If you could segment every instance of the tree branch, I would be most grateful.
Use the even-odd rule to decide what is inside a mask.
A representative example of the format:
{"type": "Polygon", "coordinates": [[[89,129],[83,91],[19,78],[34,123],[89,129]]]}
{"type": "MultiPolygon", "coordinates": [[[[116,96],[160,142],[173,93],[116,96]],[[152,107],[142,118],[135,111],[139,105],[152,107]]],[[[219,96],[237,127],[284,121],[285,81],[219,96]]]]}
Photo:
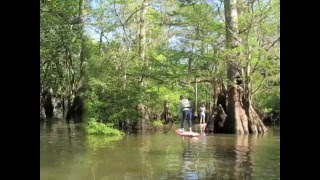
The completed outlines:
{"type": "Polygon", "coordinates": [[[65,23],[74,25],[75,24],[80,24],[84,23],[84,19],[79,16],[75,18],[71,19],[68,18],[67,15],[66,15],[63,13],[58,11],[54,11],[50,9],[49,10],[45,10],[41,8],[40,7],[40,11],[47,13],[49,13],[57,16],[61,18],[65,23]]]}
{"type": "Polygon", "coordinates": [[[252,95],[259,90],[262,85],[263,80],[264,82],[265,77],[264,75],[264,77],[261,81],[259,85],[256,90],[251,93],[251,95],[252,95]]]}
{"type": "Polygon", "coordinates": [[[141,7],[139,8],[133,13],[128,17],[124,24],[127,25],[127,23],[131,17],[141,9],[141,7]]]}
{"type": "Polygon", "coordinates": [[[196,83],[200,83],[207,82],[211,84],[214,82],[214,78],[202,78],[204,79],[200,78],[197,78],[197,80],[191,81],[190,84],[196,83]]]}
{"type": "Polygon", "coordinates": [[[276,42],[280,41],[280,37],[278,37],[266,50],[266,51],[270,51],[268,50],[276,44],[276,42]]]}
{"type": "Polygon", "coordinates": [[[197,78],[197,80],[195,80],[187,82],[179,80],[178,83],[187,84],[201,83],[205,83],[206,82],[212,84],[214,82],[214,78],[197,78]]]}
{"type": "MultiPolygon", "coordinates": [[[[90,26],[88,26],[88,27],[97,33],[100,34],[102,32],[99,32],[99,31],[95,29],[90,26]]],[[[107,37],[103,34],[102,35],[106,40],[108,44],[110,44],[107,37]]],[[[104,33],[104,32],[103,31],[103,33],[104,33]]]]}
{"type": "Polygon", "coordinates": [[[220,7],[221,9],[222,3],[223,2],[220,2],[220,6],[216,3],[213,4],[217,7],[217,10],[218,14],[223,22],[224,22],[224,19],[222,15],[221,14],[220,7]]]}
{"type": "MultiPolygon", "coordinates": [[[[127,35],[125,28],[125,24],[123,24],[120,17],[117,12],[115,5],[115,0],[113,4],[113,5],[115,13],[120,22],[121,25],[124,32],[125,38],[128,40],[126,41],[130,41],[127,35]]],[[[128,49],[129,49],[129,45],[126,44],[128,43],[125,43],[128,49]]]]}

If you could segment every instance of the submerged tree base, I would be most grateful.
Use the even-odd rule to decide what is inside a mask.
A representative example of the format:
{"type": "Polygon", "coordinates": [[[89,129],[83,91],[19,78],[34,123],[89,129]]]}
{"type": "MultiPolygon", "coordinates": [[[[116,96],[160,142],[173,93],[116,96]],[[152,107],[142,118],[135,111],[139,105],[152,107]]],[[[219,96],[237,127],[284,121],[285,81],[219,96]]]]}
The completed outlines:
{"type": "Polygon", "coordinates": [[[254,109],[251,104],[244,96],[244,92],[241,86],[235,85],[230,87],[228,91],[228,96],[222,91],[218,93],[220,98],[217,102],[218,106],[215,108],[214,117],[211,121],[214,125],[214,132],[219,133],[227,133],[246,134],[253,133],[251,134],[260,133],[266,133],[267,129],[263,123],[261,119],[254,109]],[[227,112],[225,112],[223,107],[227,107],[227,112]],[[225,100],[221,100],[222,95],[224,99],[228,99],[228,101],[225,100]],[[228,102],[228,104],[221,104],[228,102]]]}

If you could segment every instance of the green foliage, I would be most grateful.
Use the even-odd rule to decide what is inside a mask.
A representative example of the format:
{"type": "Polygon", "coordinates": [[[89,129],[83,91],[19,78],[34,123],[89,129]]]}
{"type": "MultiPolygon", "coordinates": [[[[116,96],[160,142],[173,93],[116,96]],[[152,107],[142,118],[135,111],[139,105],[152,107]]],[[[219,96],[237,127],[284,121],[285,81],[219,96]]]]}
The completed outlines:
{"type": "Polygon", "coordinates": [[[152,122],[152,125],[155,127],[162,127],[163,126],[163,122],[162,124],[161,120],[156,120],[152,122]]]}
{"type": "Polygon", "coordinates": [[[139,89],[135,86],[131,86],[134,84],[128,84],[125,90],[123,87],[123,83],[121,83],[117,76],[111,76],[105,75],[104,77],[90,78],[89,83],[89,117],[93,117],[106,122],[111,122],[116,124],[120,120],[129,119],[133,121],[137,119],[138,115],[136,111],[139,100],[139,96],[136,96],[136,94],[139,94],[139,89]],[[116,78],[119,81],[115,81],[116,78]]]}
{"type": "Polygon", "coordinates": [[[113,125],[109,123],[106,124],[97,122],[94,118],[91,118],[88,122],[88,134],[98,135],[102,135],[115,136],[121,137],[125,134],[124,133],[114,128],[113,129],[113,125]]]}
{"type": "Polygon", "coordinates": [[[263,115],[266,115],[272,112],[280,112],[280,88],[276,86],[276,87],[271,88],[271,90],[263,92],[260,93],[256,95],[254,101],[257,107],[262,110],[263,115]]]}
{"type": "Polygon", "coordinates": [[[75,19],[79,12],[78,1],[43,1],[46,3],[40,3],[40,14],[41,12],[40,21],[40,76],[42,88],[47,90],[51,88],[54,93],[63,94],[69,94],[72,89],[73,85],[77,85],[77,83],[80,79],[80,61],[81,45],[83,33],[83,27],[81,23],[73,24],[70,22],[75,19]]]}
{"type": "MultiPolygon", "coordinates": [[[[164,101],[169,101],[169,110],[173,116],[177,114],[177,108],[180,94],[184,95],[195,103],[195,84],[191,81],[218,78],[226,82],[226,73],[228,57],[233,54],[237,54],[237,62],[244,68],[249,65],[251,69],[249,80],[252,88],[254,105],[267,113],[271,110],[280,110],[279,104],[280,66],[279,26],[279,0],[273,0],[269,2],[257,1],[248,4],[241,0],[238,5],[239,17],[239,27],[241,42],[240,47],[230,50],[225,50],[225,25],[222,2],[206,1],[150,1],[146,19],[147,27],[146,31],[147,35],[146,58],[148,62],[148,68],[139,57],[139,31],[141,1],[130,0],[128,1],[118,0],[116,1],[89,1],[91,6],[86,8],[88,15],[85,31],[89,36],[86,42],[88,50],[88,72],[89,84],[87,105],[89,118],[96,119],[90,123],[100,122],[116,124],[124,120],[132,122],[140,118],[137,109],[139,103],[146,105],[152,113],[162,114],[164,107],[164,101]],[[141,80],[146,84],[140,85],[141,80]]],[[[41,59],[40,76],[43,87],[68,94],[80,79],[80,59],[82,40],[84,33],[83,24],[70,24],[65,20],[71,20],[77,17],[79,9],[77,1],[66,0],[68,1],[49,1],[45,4],[41,3],[40,52],[41,59]]],[[[209,101],[212,106],[213,88],[207,81],[198,83],[198,105],[209,101]]],[[[100,126],[92,124],[95,128],[89,131],[100,132],[100,126]]]]}

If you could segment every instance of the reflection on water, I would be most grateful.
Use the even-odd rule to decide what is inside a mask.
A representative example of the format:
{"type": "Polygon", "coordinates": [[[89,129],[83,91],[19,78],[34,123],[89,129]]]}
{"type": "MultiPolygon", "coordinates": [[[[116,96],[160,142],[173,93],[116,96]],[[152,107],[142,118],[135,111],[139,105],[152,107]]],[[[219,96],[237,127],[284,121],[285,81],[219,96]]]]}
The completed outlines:
{"type": "Polygon", "coordinates": [[[79,180],[84,179],[88,180],[107,179],[242,179],[280,179],[280,139],[279,132],[271,132],[266,135],[245,135],[241,136],[218,134],[210,134],[207,136],[196,138],[189,138],[177,136],[174,132],[175,127],[173,126],[171,131],[166,134],[160,132],[151,134],[134,134],[128,135],[122,139],[114,141],[104,141],[104,137],[96,137],[86,136],[82,125],[67,124],[62,121],[45,121],[40,124],[40,176],[42,180],[53,179],[72,179],[79,180]]]}
{"type": "Polygon", "coordinates": [[[193,153],[191,147],[191,139],[193,138],[183,138],[183,137],[181,138],[183,147],[182,154],[182,167],[180,173],[181,171],[181,178],[186,179],[199,179],[198,176],[198,174],[196,170],[195,165],[196,164],[193,160],[193,153]]]}

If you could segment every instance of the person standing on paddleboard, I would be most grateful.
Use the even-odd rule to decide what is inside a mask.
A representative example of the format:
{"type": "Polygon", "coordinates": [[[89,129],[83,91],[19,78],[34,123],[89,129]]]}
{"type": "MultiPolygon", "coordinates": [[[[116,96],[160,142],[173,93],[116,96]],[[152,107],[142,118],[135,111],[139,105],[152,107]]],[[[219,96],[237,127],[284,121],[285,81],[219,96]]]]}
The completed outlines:
{"type": "Polygon", "coordinates": [[[182,111],[182,116],[181,127],[180,132],[184,132],[185,121],[186,119],[188,120],[189,130],[191,133],[192,131],[192,115],[190,101],[187,99],[183,97],[185,96],[181,95],[180,98],[180,102],[179,107],[178,109],[180,114],[181,109],[182,111]]]}
{"type": "Polygon", "coordinates": [[[206,125],[205,121],[205,117],[206,109],[203,103],[202,106],[200,108],[200,121],[199,125],[200,123],[201,134],[205,135],[205,131],[204,133],[206,125]]]}
{"type": "Polygon", "coordinates": [[[206,109],[203,103],[202,106],[200,108],[200,124],[205,124],[205,117],[206,109]]]}

